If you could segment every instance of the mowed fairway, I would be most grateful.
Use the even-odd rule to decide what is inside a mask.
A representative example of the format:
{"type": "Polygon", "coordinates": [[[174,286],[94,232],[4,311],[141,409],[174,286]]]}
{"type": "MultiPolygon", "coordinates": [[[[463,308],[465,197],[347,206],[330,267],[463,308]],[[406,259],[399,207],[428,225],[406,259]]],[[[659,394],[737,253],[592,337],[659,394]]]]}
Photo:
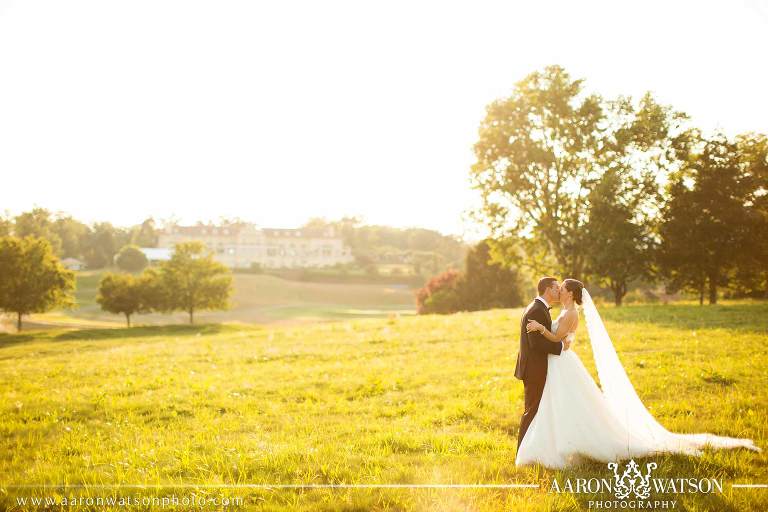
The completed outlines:
{"type": "MultiPolygon", "coordinates": [[[[298,324],[341,319],[386,317],[393,312],[402,315],[415,314],[415,302],[414,291],[405,285],[303,282],[284,279],[270,275],[233,274],[233,295],[231,299],[231,309],[224,311],[200,311],[195,313],[195,321],[199,323],[212,322],[243,322],[265,324],[298,324]]],[[[35,314],[24,318],[25,323],[32,327],[64,325],[91,326],[95,325],[125,325],[124,316],[103,312],[95,300],[102,271],[83,271],[77,273],[77,287],[75,295],[78,308],[43,314],[35,314]]],[[[152,325],[188,322],[188,315],[182,311],[171,314],[142,314],[132,316],[133,325],[152,325]]]]}
{"type": "MultiPolygon", "coordinates": [[[[16,506],[16,496],[153,496],[190,494],[244,498],[248,509],[270,510],[584,510],[589,499],[610,499],[611,495],[548,493],[552,478],[611,477],[604,464],[593,463],[558,473],[538,467],[516,468],[513,461],[524,386],[512,376],[518,342],[519,310],[495,310],[454,315],[351,320],[302,326],[250,327],[241,325],[153,326],[130,329],[50,330],[0,336],[0,509],[38,509],[16,506]],[[430,484],[513,483],[540,484],[539,489],[373,488],[263,489],[209,487],[215,484],[430,484]],[[17,488],[13,485],[61,485],[85,485],[78,488],[17,488]],[[155,485],[144,489],[100,485],[155,485]],[[197,489],[173,487],[180,485],[208,484],[197,489]]],[[[670,430],[750,437],[768,449],[768,303],[734,303],[712,307],[696,305],[609,307],[601,309],[628,374],[653,414],[670,430]]],[[[702,459],[677,456],[653,458],[659,465],[653,476],[724,479],[724,494],[673,494],[677,510],[768,510],[768,489],[732,489],[732,483],[768,483],[768,452],[708,451],[702,459]]],[[[575,349],[594,375],[594,367],[582,320],[575,349]]],[[[148,509],[139,507],[105,507],[116,510],[148,509]]]]}

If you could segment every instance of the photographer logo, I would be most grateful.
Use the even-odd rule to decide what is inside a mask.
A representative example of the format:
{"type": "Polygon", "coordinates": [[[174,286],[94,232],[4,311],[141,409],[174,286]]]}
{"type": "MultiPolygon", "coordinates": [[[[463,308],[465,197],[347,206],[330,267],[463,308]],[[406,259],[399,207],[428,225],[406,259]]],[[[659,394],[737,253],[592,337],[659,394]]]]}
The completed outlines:
{"type": "Polygon", "coordinates": [[[608,470],[612,472],[612,477],[598,478],[568,478],[559,482],[555,476],[548,492],[561,493],[586,494],[594,495],[609,494],[605,499],[591,499],[587,501],[589,509],[618,509],[622,510],[649,509],[675,509],[678,504],[678,495],[688,493],[723,493],[723,481],[715,478],[662,477],[654,476],[653,472],[660,466],[654,462],[647,462],[643,467],[632,459],[622,466],[617,462],[607,463],[608,470]]]}

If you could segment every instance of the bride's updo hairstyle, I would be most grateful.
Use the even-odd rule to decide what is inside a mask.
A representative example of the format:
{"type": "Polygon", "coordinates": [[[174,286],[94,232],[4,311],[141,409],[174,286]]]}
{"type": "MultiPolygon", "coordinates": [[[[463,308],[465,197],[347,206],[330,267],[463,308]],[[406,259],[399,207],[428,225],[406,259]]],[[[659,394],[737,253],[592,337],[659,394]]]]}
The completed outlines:
{"type": "Polygon", "coordinates": [[[584,287],[583,283],[578,280],[570,278],[566,278],[563,282],[565,286],[566,290],[572,292],[574,301],[577,305],[582,305],[582,291],[584,287]]]}

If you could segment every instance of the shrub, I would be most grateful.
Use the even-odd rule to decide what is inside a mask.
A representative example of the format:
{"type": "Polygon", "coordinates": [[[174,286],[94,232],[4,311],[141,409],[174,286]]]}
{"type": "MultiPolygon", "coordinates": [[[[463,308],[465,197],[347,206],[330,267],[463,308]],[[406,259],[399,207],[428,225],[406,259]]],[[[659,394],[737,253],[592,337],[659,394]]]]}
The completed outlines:
{"type": "Polygon", "coordinates": [[[460,299],[457,288],[457,284],[460,277],[459,271],[455,269],[449,269],[442,273],[431,278],[424,287],[416,291],[417,314],[443,313],[450,313],[458,310],[460,303],[460,299]]]}
{"type": "Polygon", "coordinates": [[[116,265],[122,270],[129,272],[138,272],[146,268],[149,262],[145,254],[135,245],[125,245],[120,251],[116,257],[116,265]]]}

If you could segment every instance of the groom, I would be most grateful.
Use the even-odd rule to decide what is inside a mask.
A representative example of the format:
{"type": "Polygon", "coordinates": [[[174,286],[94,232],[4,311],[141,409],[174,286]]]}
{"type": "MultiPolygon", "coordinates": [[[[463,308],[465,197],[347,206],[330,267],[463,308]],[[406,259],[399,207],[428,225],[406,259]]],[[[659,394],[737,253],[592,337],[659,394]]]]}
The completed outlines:
{"type": "Polygon", "coordinates": [[[537,331],[527,332],[526,325],[531,320],[536,320],[550,330],[552,321],[549,311],[553,303],[559,302],[559,290],[560,286],[557,279],[553,277],[542,277],[538,283],[537,290],[539,295],[528,305],[523,314],[521,321],[520,347],[515,370],[515,377],[522,380],[524,384],[524,405],[525,409],[521,419],[518,438],[518,450],[525,434],[538,409],[547,376],[547,358],[548,354],[560,355],[562,351],[569,348],[570,340],[566,340],[556,343],[550,341],[537,331]]]}

